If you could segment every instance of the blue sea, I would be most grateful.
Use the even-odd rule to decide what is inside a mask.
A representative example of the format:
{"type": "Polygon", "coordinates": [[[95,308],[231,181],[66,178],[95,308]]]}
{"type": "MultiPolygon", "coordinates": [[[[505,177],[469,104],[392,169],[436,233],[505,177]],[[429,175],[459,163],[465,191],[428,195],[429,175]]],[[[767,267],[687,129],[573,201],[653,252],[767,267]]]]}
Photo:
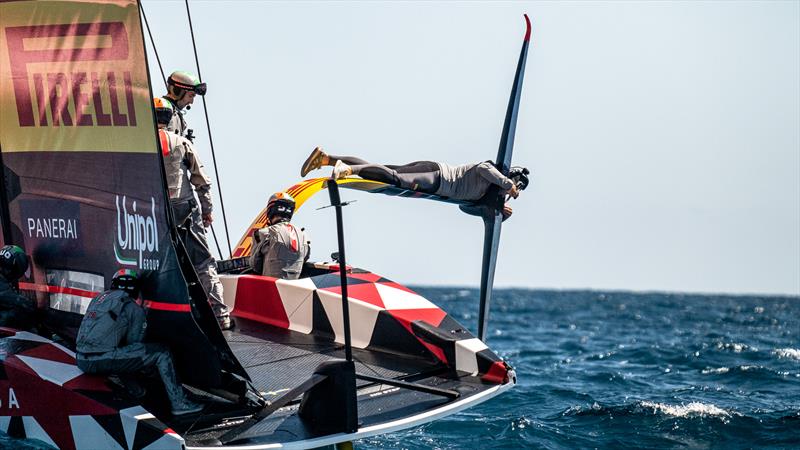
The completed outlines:
{"type": "MultiPolygon", "coordinates": [[[[355,442],[357,449],[480,449],[689,448],[773,448],[800,449],[800,297],[735,296],[579,291],[549,291],[512,289],[494,291],[488,345],[515,368],[519,382],[515,388],[470,410],[412,430],[355,442]]],[[[470,329],[476,330],[478,289],[414,288],[417,292],[433,301],[470,329]]]]}
{"type": "MultiPolygon", "coordinates": [[[[488,345],[515,368],[519,383],[514,389],[467,411],[412,430],[354,442],[356,449],[400,449],[535,448],[558,449],[591,448],[771,448],[800,449],[800,297],[719,296],[680,294],[502,289],[496,291],[492,306],[488,345]]],[[[416,291],[439,305],[469,329],[476,330],[478,289],[415,287],[416,291]]],[[[37,443],[0,438],[0,448],[48,448],[37,443]]]]}

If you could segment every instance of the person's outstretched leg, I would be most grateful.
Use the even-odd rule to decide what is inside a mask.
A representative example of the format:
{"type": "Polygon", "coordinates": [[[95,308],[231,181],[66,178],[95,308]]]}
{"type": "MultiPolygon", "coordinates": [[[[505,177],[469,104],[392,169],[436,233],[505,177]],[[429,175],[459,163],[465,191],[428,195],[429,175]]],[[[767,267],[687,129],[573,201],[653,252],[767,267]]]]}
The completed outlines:
{"type": "Polygon", "coordinates": [[[311,153],[301,167],[301,177],[305,177],[309,172],[320,168],[324,166],[334,166],[338,160],[346,164],[351,165],[369,164],[369,162],[359,158],[351,156],[344,156],[330,155],[324,152],[321,147],[316,147],[311,153]]]}
{"type": "Polygon", "coordinates": [[[439,164],[435,162],[431,161],[416,161],[403,165],[386,165],[386,167],[394,170],[398,173],[418,173],[435,172],[440,170],[439,164]]]}
{"type": "Polygon", "coordinates": [[[370,164],[369,162],[360,158],[352,156],[346,156],[328,155],[328,162],[330,163],[324,165],[334,166],[337,161],[342,161],[342,162],[352,166],[355,165],[366,165],[370,164]]]}
{"type": "Polygon", "coordinates": [[[418,161],[403,165],[397,165],[385,166],[376,164],[356,165],[351,166],[352,173],[360,176],[363,178],[387,183],[405,189],[434,194],[440,185],[440,173],[438,164],[430,161],[418,161]]]}

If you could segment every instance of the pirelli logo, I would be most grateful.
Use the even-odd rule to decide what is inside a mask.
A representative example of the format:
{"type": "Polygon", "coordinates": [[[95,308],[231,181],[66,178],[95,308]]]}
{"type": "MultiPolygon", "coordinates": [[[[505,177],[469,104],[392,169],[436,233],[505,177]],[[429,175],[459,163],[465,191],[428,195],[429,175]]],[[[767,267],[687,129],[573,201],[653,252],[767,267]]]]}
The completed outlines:
{"type": "Polygon", "coordinates": [[[130,70],[128,33],[123,22],[106,22],[8,27],[4,29],[7,44],[17,112],[20,127],[87,127],[96,126],[133,127],[137,126],[132,79],[130,70]],[[97,64],[106,60],[109,64],[97,64]]]}

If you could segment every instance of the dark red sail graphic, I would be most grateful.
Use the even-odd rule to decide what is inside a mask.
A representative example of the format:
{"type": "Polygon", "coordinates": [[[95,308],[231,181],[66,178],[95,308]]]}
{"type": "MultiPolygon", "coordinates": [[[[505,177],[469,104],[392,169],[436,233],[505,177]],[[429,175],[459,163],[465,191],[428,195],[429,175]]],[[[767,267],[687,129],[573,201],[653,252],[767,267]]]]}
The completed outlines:
{"type": "Polygon", "coordinates": [[[8,2],[0,4],[0,111],[0,155],[2,159],[3,195],[0,199],[3,228],[2,242],[20,245],[31,258],[31,269],[20,286],[36,296],[40,309],[47,311],[47,321],[67,335],[73,333],[94,292],[103,291],[118,268],[138,269],[149,275],[142,294],[148,302],[151,337],[170,344],[186,381],[204,385],[219,383],[220,369],[225,368],[244,374],[229,350],[204,299],[192,301],[176,253],[168,215],[168,208],[152,110],[152,98],[137,3],[133,0],[119,0],[89,4],[85,2],[8,2]],[[200,327],[192,316],[192,302],[200,319],[200,327]]]}

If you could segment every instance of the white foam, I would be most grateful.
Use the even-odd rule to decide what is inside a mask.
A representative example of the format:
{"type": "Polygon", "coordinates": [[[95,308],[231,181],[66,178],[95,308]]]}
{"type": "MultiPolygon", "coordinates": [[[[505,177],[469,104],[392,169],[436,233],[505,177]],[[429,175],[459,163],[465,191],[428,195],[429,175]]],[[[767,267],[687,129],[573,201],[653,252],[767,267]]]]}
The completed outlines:
{"type": "Polygon", "coordinates": [[[692,402],[687,404],[677,405],[670,405],[645,401],[640,404],[644,407],[651,408],[656,412],[676,417],[693,417],[697,416],[702,417],[713,416],[726,418],[731,417],[731,413],[712,404],[707,404],[699,402],[692,402]]]}
{"type": "Polygon", "coordinates": [[[776,355],[780,358],[784,358],[800,360],[800,349],[786,348],[781,349],[775,349],[772,353],[776,355]]]}
{"type": "Polygon", "coordinates": [[[711,368],[702,370],[701,374],[723,374],[727,373],[731,370],[730,369],[726,367],[719,367],[721,368],[709,369],[711,368]]]}
{"type": "Polygon", "coordinates": [[[744,351],[758,351],[758,349],[754,347],[751,347],[745,344],[741,343],[725,343],[719,342],[716,344],[716,348],[721,350],[723,349],[727,350],[731,350],[735,353],[741,353],[744,351]]]}

